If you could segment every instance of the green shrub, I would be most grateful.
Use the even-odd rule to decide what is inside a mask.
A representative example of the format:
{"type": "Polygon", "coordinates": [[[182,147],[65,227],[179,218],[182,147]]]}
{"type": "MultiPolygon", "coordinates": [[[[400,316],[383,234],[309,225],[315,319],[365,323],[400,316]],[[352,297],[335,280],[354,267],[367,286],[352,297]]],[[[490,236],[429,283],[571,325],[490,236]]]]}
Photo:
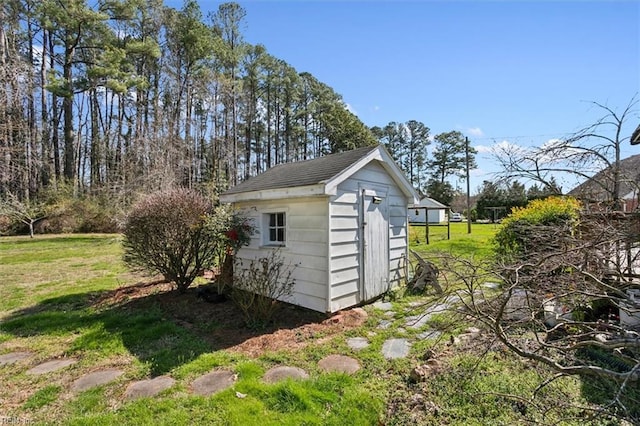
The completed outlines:
{"type": "Polygon", "coordinates": [[[497,254],[501,256],[513,257],[518,256],[525,256],[532,251],[539,251],[546,246],[552,247],[557,233],[573,233],[578,222],[580,203],[571,197],[547,197],[549,198],[530,201],[525,207],[515,207],[509,216],[503,220],[501,225],[494,238],[497,254]]]}
{"type": "Polygon", "coordinates": [[[123,242],[125,263],[134,269],[161,274],[169,281],[174,282],[180,292],[185,292],[203,268],[207,267],[215,262],[221,242],[218,234],[206,226],[207,218],[213,209],[211,203],[196,192],[186,189],[173,189],[152,194],[137,203],[127,217],[124,227],[124,238],[123,242]]]}

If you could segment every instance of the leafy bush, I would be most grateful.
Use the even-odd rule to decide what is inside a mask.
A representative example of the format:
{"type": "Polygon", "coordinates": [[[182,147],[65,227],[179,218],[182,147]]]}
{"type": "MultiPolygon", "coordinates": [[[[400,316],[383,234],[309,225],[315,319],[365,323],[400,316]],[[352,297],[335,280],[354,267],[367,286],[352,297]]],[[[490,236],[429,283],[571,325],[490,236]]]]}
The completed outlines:
{"type": "Polygon", "coordinates": [[[216,259],[217,265],[220,269],[220,273],[216,281],[218,294],[223,293],[227,286],[231,285],[233,280],[233,256],[240,248],[249,244],[252,235],[256,234],[256,229],[245,217],[238,213],[233,211],[230,205],[219,205],[215,209],[212,215],[207,218],[207,228],[218,237],[219,242],[217,246],[216,259]]]}
{"type": "Polygon", "coordinates": [[[578,222],[580,203],[571,197],[550,197],[531,201],[524,207],[515,207],[509,216],[504,219],[494,238],[498,255],[511,257],[520,256],[525,256],[533,249],[539,252],[541,247],[554,244],[554,236],[558,233],[573,233],[578,222]]]}
{"type": "Polygon", "coordinates": [[[241,268],[234,280],[234,286],[232,294],[232,298],[242,312],[249,327],[261,327],[271,320],[276,309],[278,300],[288,299],[292,294],[295,282],[292,276],[293,266],[285,264],[279,250],[273,250],[268,256],[251,261],[248,268],[241,268]]]}
{"type": "Polygon", "coordinates": [[[203,268],[213,264],[219,252],[220,239],[218,234],[206,225],[208,216],[212,209],[211,203],[196,192],[185,189],[173,189],[152,194],[135,205],[127,217],[124,227],[124,261],[132,268],[161,274],[169,281],[174,282],[180,292],[185,292],[203,268]]]}

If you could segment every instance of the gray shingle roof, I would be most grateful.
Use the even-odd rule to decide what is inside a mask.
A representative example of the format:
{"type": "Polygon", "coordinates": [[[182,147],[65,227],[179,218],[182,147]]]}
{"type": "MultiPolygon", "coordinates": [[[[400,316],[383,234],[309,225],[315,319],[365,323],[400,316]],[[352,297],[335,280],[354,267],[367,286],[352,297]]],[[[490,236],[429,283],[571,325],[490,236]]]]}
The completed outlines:
{"type": "Polygon", "coordinates": [[[243,182],[222,193],[226,195],[256,191],[312,185],[327,181],[340,173],[376,149],[377,145],[363,147],[341,153],[333,154],[309,160],[283,164],[275,166],[262,173],[243,182]]]}
{"type": "MultiPolygon", "coordinates": [[[[608,168],[597,173],[593,177],[574,188],[568,194],[582,199],[594,201],[597,200],[610,200],[614,186],[614,178],[612,169],[608,168]]],[[[623,197],[632,192],[637,192],[640,184],[640,154],[636,154],[620,161],[620,196],[623,197]]]]}

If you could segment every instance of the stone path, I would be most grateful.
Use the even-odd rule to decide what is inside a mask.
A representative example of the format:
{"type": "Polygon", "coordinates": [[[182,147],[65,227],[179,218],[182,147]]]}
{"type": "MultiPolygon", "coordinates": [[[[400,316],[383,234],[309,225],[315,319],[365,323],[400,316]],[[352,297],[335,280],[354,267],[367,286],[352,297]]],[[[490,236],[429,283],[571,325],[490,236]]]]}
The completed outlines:
{"type": "MultiPolygon", "coordinates": [[[[454,306],[459,299],[455,296],[448,298],[441,303],[429,307],[420,301],[410,304],[411,310],[423,309],[424,313],[417,315],[411,315],[399,320],[395,319],[396,313],[391,302],[375,302],[372,307],[383,311],[385,319],[381,319],[376,329],[385,330],[394,327],[394,322],[399,323],[395,325],[394,334],[398,335],[407,332],[403,327],[422,331],[415,337],[420,340],[441,338],[442,332],[431,329],[424,329],[434,313],[441,312],[454,306]]],[[[232,371],[217,369],[202,375],[193,380],[190,385],[191,393],[202,396],[208,396],[232,387],[237,382],[237,374],[232,371]]],[[[126,400],[133,400],[144,397],[153,397],[176,384],[176,380],[169,376],[161,376],[150,379],[129,382],[122,397],[126,400]]],[[[125,371],[115,368],[108,368],[84,374],[71,383],[70,390],[75,394],[113,382],[123,375],[125,371]]],[[[323,372],[337,372],[351,375],[357,373],[362,367],[357,358],[339,354],[331,354],[318,361],[318,369],[323,372]]],[[[262,378],[263,382],[271,384],[287,379],[296,380],[304,380],[310,377],[306,370],[293,366],[277,366],[266,371],[262,378]]],[[[390,338],[383,342],[380,352],[386,360],[402,359],[408,356],[412,344],[410,340],[405,338],[390,338]]],[[[49,360],[32,367],[25,373],[31,375],[41,375],[57,371],[69,367],[78,362],[76,358],[49,360]]],[[[366,337],[351,337],[345,341],[350,350],[357,352],[367,349],[371,344],[369,339],[375,337],[378,332],[370,330],[366,337]]],[[[15,364],[36,355],[28,351],[17,351],[0,355],[0,367],[15,364]]],[[[480,330],[470,327],[460,338],[473,338],[479,334],[480,330]]],[[[239,398],[247,395],[236,392],[239,398]]]]}

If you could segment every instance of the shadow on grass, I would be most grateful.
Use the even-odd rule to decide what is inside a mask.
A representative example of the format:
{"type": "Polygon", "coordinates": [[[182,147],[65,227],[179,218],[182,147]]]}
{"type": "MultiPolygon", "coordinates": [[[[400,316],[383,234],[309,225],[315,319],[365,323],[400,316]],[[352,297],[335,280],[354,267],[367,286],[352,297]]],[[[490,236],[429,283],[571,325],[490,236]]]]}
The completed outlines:
{"type": "Polygon", "coordinates": [[[246,329],[240,311],[230,302],[212,304],[198,298],[196,289],[189,289],[185,294],[146,284],[121,288],[113,291],[72,294],[45,300],[37,305],[15,312],[0,325],[2,331],[19,337],[40,336],[50,336],[75,337],[66,353],[78,356],[90,351],[105,357],[129,353],[150,366],[152,375],[162,375],[181,365],[188,363],[202,354],[229,348],[242,343],[251,338],[280,329],[290,329],[306,324],[322,321],[326,316],[308,310],[287,305],[281,307],[282,312],[276,313],[277,322],[260,331],[246,329]],[[137,291],[144,287],[144,295],[137,291]]]}
{"type": "MultiPolygon", "coordinates": [[[[609,413],[613,413],[633,422],[633,424],[640,424],[640,389],[637,382],[632,380],[623,387],[620,382],[604,377],[584,377],[581,381],[581,392],[584,398],[591,403],[606,407],[609,413]]],[[[626,361],[615,354],[609,353],[594,347],[586,347],[577,353],[581,359],[587,364],[604,368],[621,373],[629,372],[634,368],[634,364],[626,361]]]]}

